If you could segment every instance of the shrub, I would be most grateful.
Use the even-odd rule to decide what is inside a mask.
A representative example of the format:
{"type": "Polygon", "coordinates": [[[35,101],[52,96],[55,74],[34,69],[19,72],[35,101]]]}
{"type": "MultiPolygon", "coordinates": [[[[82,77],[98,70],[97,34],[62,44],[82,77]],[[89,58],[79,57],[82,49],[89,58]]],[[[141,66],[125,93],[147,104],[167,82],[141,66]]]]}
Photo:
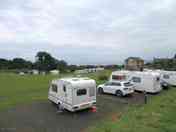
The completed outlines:
{"type": "Polygon", "coordinates": [[[108,80],[108,76],[106,75],[101,75],[97,77],[99,78],[97,79],[102,80],[108,80]]]}

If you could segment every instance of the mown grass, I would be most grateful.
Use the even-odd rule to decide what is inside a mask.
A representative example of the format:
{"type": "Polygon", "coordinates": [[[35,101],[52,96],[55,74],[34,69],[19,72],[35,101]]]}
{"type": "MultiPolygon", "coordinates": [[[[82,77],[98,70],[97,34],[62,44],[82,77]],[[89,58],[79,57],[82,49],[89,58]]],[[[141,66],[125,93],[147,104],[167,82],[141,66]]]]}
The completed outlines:
{"type": "Polygon", "coordinates": [[[15,74],[5,73],[1,73],[0,76],[0,109],[2,109],[12,107],[15,105],[20,104],[28,103],[34,101],[40,100],[47,99],[47,94],[49,83],[49,81],[55,76],[45,76],[35,75],[37,76],[30,75],[20,76],[15,74]]]}
{"type": "MultiPolygon", "coordinates": [[[[2,73],[1,71],[0,76],[0,110],[15,107],[13,106],[29,103],[36,101],[47,100],[48,89],[49,87],[49,83],[52,79],[56,78],[72,76],[76,76],[73,74],[63,74],[59,76],[45,75],[46,76],[40,75],[27,75],[21,76],[16,74],[10,73],[2,73]]],[[[99,80],[98,81],[98,76],[103,74],[104,75],[108,75],[112,72],[110,71],[102,71],[104,72],[93,73],[82,75],[83,76],[87,76],[96,80],[98,84],[102,82],[104,82],[99,80]]]]}
{"type": "Polygon", "coordinates": [[[123,112],[123,114],[118,120],[114,121],[107,119],[99,123],[98,123],[93,127],[89,128],[89,132],[176,132],[176,88],[172,88],[168,91],[163,91],[159,94],[154,96],[149,100],[148,104],[141,106],[134,106],[128,107],[128,108],[127,112],[123,112]]]}

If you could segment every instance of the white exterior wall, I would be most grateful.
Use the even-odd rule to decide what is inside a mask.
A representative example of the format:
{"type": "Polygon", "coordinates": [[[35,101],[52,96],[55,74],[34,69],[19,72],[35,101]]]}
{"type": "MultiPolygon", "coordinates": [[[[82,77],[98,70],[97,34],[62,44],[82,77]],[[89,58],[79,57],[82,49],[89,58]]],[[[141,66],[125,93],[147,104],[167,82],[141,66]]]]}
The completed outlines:
{"type": "Polygon", "coordinates": [[[90,79],[83,79],[76,81],[74,81],[70,79],[62,79],[58,80],[53,80],[51,84],[56,84],[58,88],[57,93],[53,93],[51,89],[51,86],[50,88],[48,97],[49,99],[50,100],[56,103],[56,104],[60,103],[66,109],[71,110],[69,111],[74,111],[73,107],[78,107],[77,111],[78,110],[90,107],[96,102],[96,84],[94,80],[90,79]],[[81,96],[77,96],[77,90],[80,89],[86,89],[87,93],[86,94],[81,96]],[[95,92],[95,95],[90,97],[89,93],[91,88],[93,88],[95,92]],[[67,86],[66,87],[66,92],[63,91],[63,85],[67,86]]]}
{"type": "Polygon", "coordinates": [[[137,77],[141,78],[141,82],[140,83],[136,83],[132,81],[134,83],[135,89],[136,90],[140,91],[144,91],[152,93],[156,93],[161,91],[162,89],[160,84],[160,80],[157,81],[157,78],[160,78],[160,74],[159,74],[155,72],[131,72],[130,79],[130,81],[133,77],[137,77]]]}

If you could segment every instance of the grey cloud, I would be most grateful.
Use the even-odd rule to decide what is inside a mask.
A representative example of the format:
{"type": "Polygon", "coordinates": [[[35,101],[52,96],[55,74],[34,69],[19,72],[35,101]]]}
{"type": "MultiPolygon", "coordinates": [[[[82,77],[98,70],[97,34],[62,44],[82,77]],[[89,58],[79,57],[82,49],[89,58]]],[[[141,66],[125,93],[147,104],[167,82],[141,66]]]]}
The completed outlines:
{"type": "Polygon", "coordinates": [[[74,64],[89,63],[87,64],[96,63],[121,63],[127,56],[140,56],[148,60],[158,56],[172,56],[176,50],[175,39],[174,33],[175,35],[176,20],[175,13],[176,2],[173,0],[146,0],[148,1],[135,0],[131,1],[127,0],[79,0],[75,1],[55,0],[47,1],[49,0],[20,0],[16,1],[10,0],[2,0],[0,6],[0,28],[3,28],[0,31],[0,56],[5,57],[20,56],[24,56],[27,58],[32,59],[36,52],[40,50],[47,50],[57,57],[65,59],[74,64]]]}

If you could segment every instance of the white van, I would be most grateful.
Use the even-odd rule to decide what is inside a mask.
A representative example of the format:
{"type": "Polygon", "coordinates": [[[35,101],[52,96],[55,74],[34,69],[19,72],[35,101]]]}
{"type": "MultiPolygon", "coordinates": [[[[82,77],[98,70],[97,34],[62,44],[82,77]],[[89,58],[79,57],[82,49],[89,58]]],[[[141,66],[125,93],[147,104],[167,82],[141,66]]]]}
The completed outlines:
{"type": "Polygon", "coordinates": [[[130,80],[134,85],[135,90],[140,91],[144,91],[150,93],[157,93],[161,91],[162,89],[160,82],[160,74],[156,72],[131,72],[130,74],[130,78],[129,78],[130,80]]]}
{"type": "Polygon", "coordinates": [[[96,105],[96,83],[94,80],[87,78],[62,78],[64,79],[53,80],[50,85],[48,97],[48,99],[56,104],[57,104],[58,108],[66,109],[73,112],[76,111],[92,107],[92,106],[96,105]]]}

